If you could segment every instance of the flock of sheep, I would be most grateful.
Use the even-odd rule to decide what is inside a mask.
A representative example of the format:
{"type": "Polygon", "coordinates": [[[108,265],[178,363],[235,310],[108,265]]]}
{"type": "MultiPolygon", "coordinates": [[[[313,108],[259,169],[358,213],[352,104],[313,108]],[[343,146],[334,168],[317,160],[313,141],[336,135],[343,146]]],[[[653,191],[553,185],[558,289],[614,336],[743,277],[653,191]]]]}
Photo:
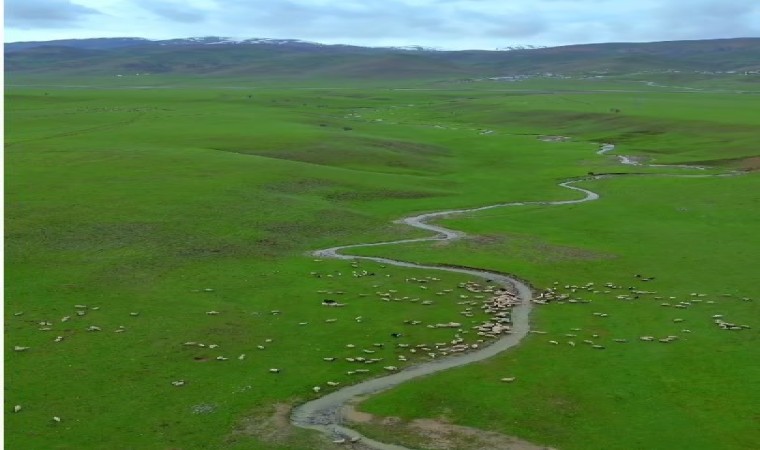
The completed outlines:
{"type": "MultiPolygon", "coordinates": [[[[598,287],[593,281],[580,285],[562,285],[558,282],[554,282],[554,286],[546,289],[535,297],[532,302],[543,305],[553,303],[588,304],[593,302],[580,296],[585,293],[613,295],[616,300],[625,301],[636,301],[640,299],[650,299],[660,301],[660,306],[682,310],[691,308],[701,303],[716,304],[715,300],[704,299],[708,294],[694,292],[690,294],[688,300],[678,301],[673,295],[666,298],[655,291],[647,290],[631,286],[625,288],[610,282],[598,287]]],[[[722,314],[716,314],[712,316],[712,321],[722,329],[729,330],[741,330],[750,328],[750,325],[740,325],[724,321],[722,314]]],[[[672,343],[680,339],[679,335],[670,335],[658,337],[647,335],[641,335],[637,339],[644,342],[672,343]]],[[[603,350],[605,346],[598,343],[592,339],[600,339],[599,335],[595,334],[580,342],[588,345],[592,348],[603,350]]],[[[578,335],[574,333],[568,333],[563,336],[572,339],[565,342],[572,347],[576,346],[575,339],[578,335]]],[[[654,281],[655,277],[644,277],[637,273],[634,277],[637,281],[644,282],[654,281]]],[[[603,318],[610,317],[608,313],[598,311],[591,313],[597,317],[603,318]]],[[[679,324],[685,321],[679,316],[671,319],[673,323],[679,324]]],[[[612,342],[621,343],[627,343],[629,339],[621,338],[615,338],[612,342]]],[[[560,345],[559,341],[553,339],[547,342],[553,345],[560,345]]],[[[691,333],[690,329],[683,328],[679,331],[685,334],[691,333]]],[[[546,332],[535,330],[530,333],[541,334],[546,334],[546,332]]],[[[742,301],[753,301],[747,297],[743,297],[742,301]]],[[[574,327],[571,331],[578,332],[582,330],[574,327]]],[[[722,294],[723,297],[732,297],[732,294],[722,294]]]]}
{"type": "MultiPolygon", "coordinates": [[[[436,282],[441,282],[440,278],[429,276],[406,278],[404,282],[416,285],[421,291],[422,295],[410,296],[401,295],[397,289],[376,290],[374,294],[366,293],[358,294],[357,298],[367,298],[385,302],[405,302],[429,307],[437,304],[432,295],[443,297],[455,297],[456,304],[462,307],[458,314],[463,317],[447,321],[426,323],[422,320],[407,319],[402,322],[404,326],[424,326],[430,329],[452,330],[453,334],[448,338],[436,342],[415,344],[398,341],[388,345],[383,342],[377,342],[360,349],[354,344],[349,343],[344,347],[359,354],[350,354],[341,358],[332,355],[321,358],[326,362],[345,361],[354,366],[345,372],[346,375],[369,374],[371,365],[383,362],[385,358],[376,356],[376,352],[392,348],[397,362],[390,364],[379,364],[385,372],[394,372],[400,370],[399,365],[410,363],[419,358],[436,358],[474,350],[493,339],[510,332],[511,328],[510,310],[521,301],[513,292],[488,283],[480,284],[472,281],[460,283],[454,288],[434,290],[436,282]],[[475,319],[476,315],[485,315],[485,319],[475,319]]],[[[375,273],[360,269],[359,262],[351,262],[352,277],[359,278],[376,275],[375,273]]],[[[319,385],[310,387],[313,393],[320,394],[327,387],[336,387],[341,383],[333,380],[324,382],[325,386],[319,385]]],[[[332,299],[323,299],[320,304],[328,308],[345,307],[349,304],[332,299]]],[[[342,272],[330,273],[311,272],[311,276],[322,279],[333,278],[342,276],[342,272]]],[[[332,291],[323,289],[316,292],[323,295],[346,294],[342,291],[332,291]]],[[[391,332],[390,337],[396,340],[403,338],[405,334],[401,332],[391,332]]],[[[382,284],[372,284],[373,289],[381,288],[382,284]]],[[[360,323],[363,318],[358,315],[355,320],[360,323]]],[[[503,381],[514,381],[513,377],[503,381]]]]}
{"type": "MultiPolygon", "coordinates": [[[[70,321],[74,316],[79,317],[86,317],[90,312],[99,310],[100,306],[90,306],[79,304],[73,305],[73,314],[64,316],[60,318],[60,323],[65,323],[70,321]]],[[[45,319],[40,321],[34,321],[38,331],[49,332],[54,330],[55,324],[53,321],[45,319]]],[[[88,325],[83,329],[88,332],[103,332],[102,327],[95,325],[88,325]]],[[[30,349],[30,346],[14,345],[14,352],[24,352],[30,349]]],[[[120,325],[111,331],[115,333],[124,333],[127,329],[124,325],[120,325]]],[[[65,339],[66,335],[56,335],[52,340],[53,343],[60,343],[65,339]]],[[[22,412],[23,406],[18,404],[13,407],[12,411],[16,413],[22,412]]],[[[58,416],[52,416],[52,423],[60,423],[62,419],[58,416]]],[[[19,317],[24,316],[24,311],[19,311],[14,313],[14,317],[19,317]]],[[[136,317],[140,314],[137,312],[130,312],[130,316],[136,317]]]]}
{"type": "MultiPolygon", "coordinates": [[[[351,262],[351,276],[355,278],[371,277],[376,282],[371,286],[377,290],[373,293],[361,293],[354,296],[344,296],[345,292],[321,289],[316,292],[321,296],[340,295],[354,302],[365,301],[404,302],[429,307],[437,305],[435,298],[444,298],[460,307],[459,317],[448,321],[405,320],[382,341],[359,347],[351,343],[345,344],[348,353],[342,356],[330,355],[318,355],[323,362],[334,364],[340,362],[350,363],[348,367],[338,363],[335,369],[342,370],[347,376],[369,374],[375,364],[383,369],[378,373],[394,372],[419,359],[436,358],[475,350],[511,331],[511,309],[521,302],[517,295],[489,281],[479,283],[471,281],[460,283],[450,289],[437,288],[440,279],[432,276],[405,278],[406,282],[417,286],[421,295],[410,296],[399,294],[397,289],[381,289],[383,284],[377,282],[376,273],[361,269],[358,262],[351,262]],[[405,336],[404,327],[423,326],[432,329],[450,330],[450,337],[427,343],[411,343],[405,336]],[[391,350],[396,361],[385,361],[391,350]]],[[[705,299],[706,294],[692,293],[687,300],[677,301],[675,297],[665,298],[654,291],[608,283],[598,286],[593,281],[580,285],[561,285],[555,281],[554,286],[539,293],[531,300],[537,304],[565,303],[574,304],[587,304],[593,302],[582,297],[586,294],[607,294],[620,301],[635,301],[639,299],[659,299],[661,306],[679,310],[691,308],[701,303],[714,304],[714,300],[705,299]]],[[[564,336],[567,345],[575,347],[577,342],[601,350],[606,347],[598,342],[599,335],[590,335],[590,339],[578,339],[579,328],[574,328],[564,336]]],[[[722,329],[735,331],[747,329],[748,325],[727,322],[720,313],[712,316],[713,322],[722,329]]],[[[98,310],[98,306],[74,305],[73,314],[61,317],[60,322],[68,322],[74,315],[81,317],[98,310]]],[[[655,336],[643,335],[638,337],[639,341],[668,343],[678,341],[679,335],[655,336]]],[[[313,393],[319,395],[325,390],[338,387],[342,383],[334,379],[309,388],[313,393]]],[[[320,304],[326,308],[352,308],[349,302],[323,298],[320,304]]],[[[219,344],[185,341],[182,346],[215,350],[219,344]]],[[[311,272],[311,276],[318,279],[329,279],[343,276],[341,272],[325,273],[311,272]]],[[[54,323],[48,319],[36,323],[40,331],[53,331],[54,323]]],[[[274,339],[268,337],[255,347],[265,351],[274,339]]],[[[91,324],[83,329],[93,333],[103,332],[103,327],[91,324]]],[[[170,382],[175,388],[187,385],[187,380],[179,379],[170,382]]],[[[636,275],[637,282],[649,282],[655,278],[636,275]]],[[[19,353],[29,350],[29,346],[15,345],[14,350],[19,353]]],[[[609,317],[608,313],[596,311],[592,315],[601,318],[609,317]]],[[[110,330],[115,333],[124,332],[127,328],[122,325],[110,330]]],[[[280,375],[283,369],[272,367],[267,372],[280,375]]],[[[210,310],[204,313],[212,317],[219,315],[220,311],[210,310]]],[[[59,335],[51,339],[55,343],[61,342],[65,336],[59,335]]],[[[219,361],[230,360],[227,356],[219,355],[214,358],[219,361]]],[[[281,314],[281,310],[270,310],[269,315],[276,316],[281,314]]],[[[353,320],[360,324],[365,318],[359,314],[353,320]]],[[[22,405],[15,405],[12,412],[19,413],[22,409],[22,405]]],[[[504,377],[500,381],[513,382],[516,377],[504,377]]],[[[629,339],[615,338],[613,342],[626,343],[629,339]]],[[[672,323],[684,322],[681,317],[673,317],[672,323]]],[[[334,323],[338,318],[327,318],[324,323],[334,323]]],[[[549,344],[560,345],[560,340],[552,339],[549,344]]],[[[236,359],[244,360],[247,354],[241,353],[236,359]]],[[[131,312],[129,316],[138,317],[140,312],[131,312]]],[[[548,334],[542,331],[531,330],[536,334],[548,334]]],[[[56,416],[52,420],[60,423],[60,417],[56,416]]],[[[685,327],[680,333],[691,333],[685,327]]],[[[310,322],[297,322],[300,327],[310,322]]],[[[21,316],[24,312],[16,312],[15,316],[21,316]]]]}

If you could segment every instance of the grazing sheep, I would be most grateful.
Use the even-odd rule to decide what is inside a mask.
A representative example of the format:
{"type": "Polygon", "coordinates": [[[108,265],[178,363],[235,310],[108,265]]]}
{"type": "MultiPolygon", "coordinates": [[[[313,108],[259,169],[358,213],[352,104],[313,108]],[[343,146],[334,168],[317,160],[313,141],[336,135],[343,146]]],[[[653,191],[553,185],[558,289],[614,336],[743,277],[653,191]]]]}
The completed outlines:
{"type": "Polygon", "coordinates": [[[271,373],[280,373],[280,369],[276,368],[270,368],[269,371],[271,373]]]}
{"type": "Polygon", "coordinates": [[[216,315],[221,314],[217,311],[213,310],[211,311],[207,311],[206,314],[209,315],[216,315]]]}
{"type": "Polygon", "coordinates": [[[501,378],[502,383],[503,382],[507,382],[510,383],[515,381],[516,379],[516,377],[504,377],[506,378],[501,378]]]}
{"type": "Polygon", "coordinates": [[[176,380],[178,381],[173,381],[170,383],[174,386],[179,387],[185,385],[186,382],[183,380],[176,380]]]}
{"type": "Polygon", "coordinates": [[[55,416],[51,419],[57,423],[60,423],[61,421],[60,417],[56,416],[55,416]]]}
{"type": "Polygon", "coordinates": [[[16,413],[20,412],[22,410],[22,406],[20,405],[15,405],[13,409],[13,412],[16,413]]]}
{"type": "Polygon", "coordinates": [[[319,393],[321,391],[321,387],[319,386],[315,386],[311,389],[316,393],[319,393]]]}
{"type": "Polygon", "coordinates": [[[244,360],[246,356],[245,354],[242,354],[238,356],[239,361],[240,360],[244,360]]]}

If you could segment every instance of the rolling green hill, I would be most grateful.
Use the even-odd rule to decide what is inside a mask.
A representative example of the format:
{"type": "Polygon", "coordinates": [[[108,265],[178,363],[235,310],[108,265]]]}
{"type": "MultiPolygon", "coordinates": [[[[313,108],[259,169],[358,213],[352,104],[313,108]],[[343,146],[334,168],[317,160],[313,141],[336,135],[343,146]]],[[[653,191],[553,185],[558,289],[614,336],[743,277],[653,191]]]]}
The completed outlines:
{"type": "Polygon", "coordinates": [[[371,48],[341,45],[325,45],[292,40],[256,40],[232,43],[221,38],[198,38],[185,40],[153,41],[131,38],[15,43],[5,44],[6,60],[6,75],[12,80],[44,76],[68,77],[133,75],[137,73],[157,75],[272,78],[299,79],[316,78],[339,79],[439,79],[491,77],[543,73],[582,74],[594,73],[623,74],[638,71],[757,71],[760,67],[760,38],[751,38],[644,43],[615,43],[494,51],[438,51],[421,49],[371,48]]]}

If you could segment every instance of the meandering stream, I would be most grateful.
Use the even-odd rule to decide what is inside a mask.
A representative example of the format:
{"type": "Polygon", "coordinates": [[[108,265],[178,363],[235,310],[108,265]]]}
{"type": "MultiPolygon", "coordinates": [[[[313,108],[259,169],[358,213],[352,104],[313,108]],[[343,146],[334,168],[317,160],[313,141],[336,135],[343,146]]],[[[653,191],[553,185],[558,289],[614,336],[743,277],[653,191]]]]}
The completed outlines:
{"type": "MultiPolygon", "coordinates": [[[[464,233],[427,223],[433,219],[496,208],[535,205],[562,205],[587,202],[598,199],[599,195],[589,190],[574,186],[578,182],[602,178],[606,175],[596,175],[577,180],[563,182],[558,186],[583,193],[583,198],[572,200],[536,202],[516,202],[496,204],[482,207],[434,212],[403,218],[396,222],[435,233],[429,237],[372,243],[345,245],[314,251],[314,256],[348,260],[367,260],[395,266],[460,273],[489,280],[517,293],[522,303],[513,308],[511,314],[512,334],[504,335],[479,350],[424,362],[385,376],[367,380],[332,392],[295,408],[291,416],[291,422],[296,426],[318,430],[335,440],[360,441],[363,446],[379,450],[410,450],[405,447],[372,440],[343,425],[342,408],[352,400],[385,390],[407,381],[451,368],[461,366],[489,358],[517,345],[529,332],[529,317],[532,306],[532,290],[526,283],[510,276],[484,270],[455,267],[423,265],[388,258],[350,255],[342,252],[354,248],[383,246],[417,242],[438,241],[451,241],[461,238],[464,233]]],[[[645,165],[629,157],[618,156],[620,163],[630,165],[645,165]]],[[[597,154],[604,154],[616,149],[613,144],[603,144],[597,154]]]]}

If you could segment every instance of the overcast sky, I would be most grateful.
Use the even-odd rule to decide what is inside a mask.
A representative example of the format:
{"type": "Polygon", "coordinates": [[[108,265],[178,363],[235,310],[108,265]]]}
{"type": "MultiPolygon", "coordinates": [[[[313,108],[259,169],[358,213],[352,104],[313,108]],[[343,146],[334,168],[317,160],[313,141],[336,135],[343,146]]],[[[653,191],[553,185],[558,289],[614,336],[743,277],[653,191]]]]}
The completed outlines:
{"type": "Polygon", "coordinates": [[[517,45],[557,45],[600,42],[632,42],[760,36],[760,0],[244,0],[5,0],[4,42],[97,37],[142,37],[152,39],[203,36],[290,38],[327,43],[341,43],[371,46],[419,45],[447,49],[491,49],[517,45]]]}

